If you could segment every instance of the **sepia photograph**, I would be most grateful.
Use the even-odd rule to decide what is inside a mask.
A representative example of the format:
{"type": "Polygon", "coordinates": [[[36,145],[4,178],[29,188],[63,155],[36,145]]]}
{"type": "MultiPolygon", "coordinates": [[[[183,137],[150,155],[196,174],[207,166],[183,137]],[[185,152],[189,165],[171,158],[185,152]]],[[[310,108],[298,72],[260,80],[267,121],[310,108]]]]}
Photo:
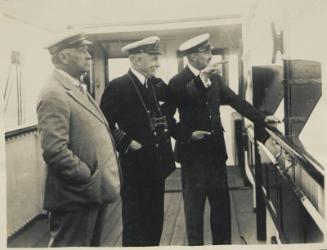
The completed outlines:
{"type": "Polygon", "coordinates": [[[162,0],[0,0],[0,83],[1,103],[0,129],[3,133],[0,142],[1,188],[0,248],[105,247],[186,247],[228,249],[327,249],[325,242],[327,232],[325,184],[324,180],[327,163],[327,30],[327,0],[162,0]]]}

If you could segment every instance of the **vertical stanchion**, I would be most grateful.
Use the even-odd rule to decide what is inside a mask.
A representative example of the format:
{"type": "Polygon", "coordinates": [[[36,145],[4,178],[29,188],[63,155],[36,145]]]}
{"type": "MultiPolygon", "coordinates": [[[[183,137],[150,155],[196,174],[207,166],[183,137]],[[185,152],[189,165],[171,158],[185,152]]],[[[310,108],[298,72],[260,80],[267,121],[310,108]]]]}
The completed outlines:
{"type": "Polygon", "coordinates": [[[259,129],[256,124],[254,127],[254,146],[255,153],[254,151],[255,157],[255,172],[256,194],[256,209],[257,231],[257,240],[262,241],[266,241],[266,209],[263,196],[262,188],[262,171],[261,158],[258,149],[257,141],[258,129],[259,129]]]}

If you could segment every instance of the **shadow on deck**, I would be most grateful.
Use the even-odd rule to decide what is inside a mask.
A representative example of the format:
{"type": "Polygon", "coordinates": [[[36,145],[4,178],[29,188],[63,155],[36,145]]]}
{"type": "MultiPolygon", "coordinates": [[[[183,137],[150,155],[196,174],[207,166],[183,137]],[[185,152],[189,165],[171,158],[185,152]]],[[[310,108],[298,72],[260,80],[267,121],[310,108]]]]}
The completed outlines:
{"type": "MultiPolygon", "coordinates": [[[[252,189],[244,186],[242,178],[238,167],[229,167],[228,175],[231,198],[232,226],[232,244],[257,244],[256,237],[256,219],[252,204],[253,204],[252,189]]],[[[187,245],[187,241],[184,214],[184,209],[180,182],[180,169],[177,169],[166,181],[165,205],[164,218],[164,225],[160,245],[165,246],[180,246],[187,245]]],[[[48,226],[47,220],[44,216],[36,219],[15,235],[8,239],[8,247],[46,247],[49,239],[48,226]]],[[[111,219],[107,223],[106,230],[103,235],[103,246],[121,246],[122,234],[121,201],[119,201],[111,205],[107,217],[111,219]]],[[[209,218],[210,212],[208,201],[205,207],[204,228],[204,239],[206,245],[211,245],[211,235],[209,218]]]]}

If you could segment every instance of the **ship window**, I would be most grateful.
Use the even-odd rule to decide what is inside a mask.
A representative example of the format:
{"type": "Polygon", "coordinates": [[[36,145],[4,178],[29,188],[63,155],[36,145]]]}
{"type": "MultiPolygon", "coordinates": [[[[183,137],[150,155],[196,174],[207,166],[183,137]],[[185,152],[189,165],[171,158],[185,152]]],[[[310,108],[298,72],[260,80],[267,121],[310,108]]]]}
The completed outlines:
{"type": "Polygon", "coordinates": [[[108,80],[110,81],[127,73],[128,70],[130,66],[130,63],[128,58],[109,58],[108,61],[108,80]]]}
{"type": "Polygon", "coordinates": [[[228,63],[223,65],[227,65],[228,70],[227,74],[228,74],[227,80],[228,78],[228,84],[231,89],[237,93],[238,93],[239,85],[239,73],[238,62],[238,58],[237,54],[231,54],[229,55],[228,56],[228,63]]]}

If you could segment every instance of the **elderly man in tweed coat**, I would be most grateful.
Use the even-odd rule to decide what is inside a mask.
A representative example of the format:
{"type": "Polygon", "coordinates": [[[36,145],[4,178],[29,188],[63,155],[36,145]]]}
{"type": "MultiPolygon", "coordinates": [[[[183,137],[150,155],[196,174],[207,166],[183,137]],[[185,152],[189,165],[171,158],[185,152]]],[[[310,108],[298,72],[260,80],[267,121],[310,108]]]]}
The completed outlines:
{"type": "Polygon", "coordinates": [[[104,223],[108,203],[113,202],[119,198],[120,184],[119,165],[114,146],[107,122],[101,111],[93,99],[82,86],[79,82],[79,77],[89,69],[88,61],[91,57],[87,49],[88,42],[81,33],[61,39],[48,47],[53,62],[56,68],[41,92],[38,103],[37,110],[43,156],[47,166],[47,175],[45,187],[44,207],[49,213],[50,241],[48,246],[99,246],[101,233],[104,223]]]}

